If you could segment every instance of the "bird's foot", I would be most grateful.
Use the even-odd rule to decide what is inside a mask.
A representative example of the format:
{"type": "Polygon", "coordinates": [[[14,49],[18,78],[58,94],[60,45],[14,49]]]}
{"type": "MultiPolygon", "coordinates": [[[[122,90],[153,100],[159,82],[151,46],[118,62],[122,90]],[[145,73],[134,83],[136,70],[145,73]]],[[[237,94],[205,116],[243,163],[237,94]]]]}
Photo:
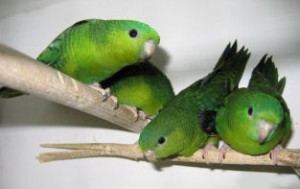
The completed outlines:
{"type": "Polygon", "coordinates": [[[150,122],[151,118],[147,115],[146,115],[144,111],[140,110],[137,110],[138,114],[138,117],[144,121],[148,122],[146,123],[150,122]]]}
{"type": "Polygon", "coordinates": [[[203,149],[203,151],[202,158],[205,159],[207,165],[208,163],[209,165],[209,153],[207,153],[211,150],[213,150],[217,149],[215,145],[212,143],[208,143],[208,145],[207,143],[203,149]]]}
{"type": "Polygon", "coordinates": [[[145,121],[148,121],[147,116],[144,112],[139,110],[135,107],[127,105],[123,105],[126,106],[133,114],[133,116],[135,123],[138,119],[139,118],[145,121]]]}
{"type": "Polygon", "coordinates": [[[138,111],[136,107],[131,106],[127,105],[122,105],[124,106],[129,110],[132,112],[135,123],[137,121],[139,114],[138,116],[138,111]]]}
{"type": "Polygon", "coordinates": [[[119,106],[117,97],[112,95],[111,90],[110,88],[103,89],[101,86],[101,84],[100,84],[96,82],[97,83],[94,83],[88,86],[90,86],[90,87],[98,92],[100,92],[103,96],[102,102],[106,101],[109,97],[114,103],[114,108],[113,108],[114,110],[118,108],[119,106]]]}
{"type": "Polygon", "coordinates": [[[219,155],[218,159],[220,164],[222,164],[224,159],[225,159],[226,155],[226,153],[231,150],[233,149],[227,144],[223,144],[219,150],[219,155]]]}
{"type": "Polygon", "coordinates": [[[99,83],[96,82],[94,83],[88,86],[90,86],[90,87],[103,95],[103,100],[102,100],[103,102],[107,100],[111,95],[111,91],[110,88],[103,89],[99,83]]]}
{"type": "Polygon", "coordinates": [[[270,159],[272,159],[272,163],[273,165],[277,165],[277,158],[279,150],[283,149],[282,148],[282,146],[281,145],[277,145],[274,149],[270,151],[269,156],[270,154],[270,159]]]}
{"type": "Polygon", "coordinates": [[[112,100],[114,104],[114,109],[113,107],[114,110],[118,109],[119,105],[118,100],[116,96],[111,95],[109,96],[111,100],[112,100]]]}

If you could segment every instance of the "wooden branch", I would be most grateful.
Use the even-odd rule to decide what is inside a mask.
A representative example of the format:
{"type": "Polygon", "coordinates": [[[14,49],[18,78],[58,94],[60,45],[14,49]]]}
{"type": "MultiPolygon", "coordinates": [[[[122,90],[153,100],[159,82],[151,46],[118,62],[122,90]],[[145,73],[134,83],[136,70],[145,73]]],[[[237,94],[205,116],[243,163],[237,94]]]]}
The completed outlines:
{"type": "Polygon", "coordinates": [[[135,160],[140,160],[144,159],[143,153],[139,150],[139,148],[137,144],[128,145],[124,144],[96,144],[98,143],[86,144],[83,143],[79,144],[42,144],[41,147],[50,148],[64,149],[68,149],[71,151],[56,152],[44,153],[40,154],[37,158],[40,162],[47,162],[57,160],[74,159],[78,158],[95,157],[108,156],[115,157],[122,157],[135,160]]]}
{"type": "MultiPolygon", "coordinates": [[[[0,44],[0,84],[5,86],[44,98],[60,104],[62,104],[98,117],[135,132],[140,132],[147,122],[143,119],[138,118],[137,121],[131,110],[125,106],[121,106],[114,111],[115,103],[110,99],[103,103],[104,96],[88,86],[77,81],[70,77],[19,52],[0,44]]],[[[42,147],[47,147],[67,149],[71,149],[71,151],[53,152],[41,154],[36,158],[42,162],[58,160],[91,157],[108,156],[121,157],[136,160],[145,160],[144,154],[140,150],[137,144],[126,145],[122,144],[46,144],[42,147]]],[[[255,165],[274,165],[268,154],[260,156],[252,156],[241,154],[232,150],[227,153],[223,163],[224,164],[255,165]]],[[[278,161],[277,166],[289,166],[295,168],[296,172],[300,173],[300,150],[291,150],[281,149],[278,154],[278,161]]],[[[171,159],[165,159],[161,161],[205,163],[207,162],[203,157],[203,150],[198,150],[192,157],[178,157],[171,159]]],[[[215,164],[219,164],[219,150],[211,150],[209,153],[209,163],[215,164]]]]}
{"type": "Polygon", "coordinates": [[[101,93],[82,83],[46,65],[10,48],[0,44],[0,84],[20,91],[38,96],[60,104],[62,104],[103,119],[122,127],[135,132],[140,132],[147,122],[145,120],[138,118],[137,121],[131,110],[125,106],[120,106],[118,109],[114,110],[115,104],[110,98],[103,103],[104,96],[101,93]]]}
{"type": "MultiPolygon", "coordinates": [[[[136,143],[132,144],[108,144],[92,143],[90,144],[43,144],[40,146],[48,148],[67,149],[71,151],[53,152],[40,154],[37,158],[40,162],[46,162],[58,160],[72,159],[79,158],[108,156],[113,157],[121,157],[136,160],[146,160],[142,152],[136,143]]],[[[237,152],[233,150],[231,150],[226,153],[226,156],[222,163],[223,164],[250,165],[267,165],[274,166],[273,161],[270,157],[270,154],[263,155],[259,156],[254,156],[242,154],[237,152]]],[[[282,149],[278,151],[277,162],[277,166],[296,167],[300,168],[300,150],[282,149]]],[[[203,164],[207,163],[203,156],[203,150],[199,149],[201,150],[196,151],[193,156],[189,157],[184,157],[180,156],[175,158],[162,160],[162,161],[183,162],[196,163],[203,164]]],[[[214,164],[220,164],[219,157],[219,150],[217,149],[215,150],[209,150],[208,153],[209,159],[209,163],[214,164]]]]}

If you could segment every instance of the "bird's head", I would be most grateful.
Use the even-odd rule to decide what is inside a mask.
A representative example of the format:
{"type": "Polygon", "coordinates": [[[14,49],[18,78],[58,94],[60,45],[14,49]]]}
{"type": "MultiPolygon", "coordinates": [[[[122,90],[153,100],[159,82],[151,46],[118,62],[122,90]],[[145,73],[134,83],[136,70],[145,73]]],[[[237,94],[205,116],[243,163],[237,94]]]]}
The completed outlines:
{"type": "Polygon", "coordinates": [[[136,21],[130,20],[109,20],[107,25],[113,29],[109,30],[108,38],[109,36],[110,45],[115,58],[119,58],[123,59],[125,63],[129,65],[149,59],[155,51],[160,41],[160,37],[156,30],[144,23],[136,21]]]}
{"type": "Polygon", "coordinates": [[[191,155],[190,152],[194,152],[193,149],[195,148],[199,148],[199,146],[194,146],[191,144],[195,144],[196,131],[199,127],[199,122],[197,116],[193,116],[189,111],[185,111],[181,109],[174,109],[170,110],[166,108],[161,111],[159,115],[154,118],[143,130],[140,136],[139,141],[139,145],[141,149],[144,153],[146,158],[152,161],[158,159],[165,158],[177,155],[191,155]],[[192,127],[196,127],[195,129],[192,127]]]}
{"type": "Polygon", "coordinates": [[[232,125],[239,129],[241,134],[246,136],[247,138],[260,144],[263,144],[270,141],[274,137],[277,130],[280,127],[284,124],[284,115],[285,117],[283,106],[281,102],[275,96],[260,92],[252,92],[246,89],[238,92],[229,99],[227,106],[228,110],[231,111],[230,116],[232,121],[232,125]]]}

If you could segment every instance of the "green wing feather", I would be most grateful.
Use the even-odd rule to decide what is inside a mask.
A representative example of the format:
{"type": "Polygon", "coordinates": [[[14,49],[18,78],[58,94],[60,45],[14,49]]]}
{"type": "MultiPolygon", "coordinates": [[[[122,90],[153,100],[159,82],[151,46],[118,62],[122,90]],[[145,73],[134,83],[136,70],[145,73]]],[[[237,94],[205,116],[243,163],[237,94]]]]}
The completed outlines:
{"type": "Polygon", "coordinates": [[[62,58],[63,54],[63,49],[64,51],[66,47],[61,43],[65,42],[66,36],[71,35],[72,35],[73,32],[77,32],[77,28],[82,27],[88,26],[95,19],[90,19],[86,20],[83,20],[76,23],[66,29],[53,40],[48,46],[37,58],[37,60],[41,61],[41,62],[50,66],[58,70],[60,70],[62,68],[63,64],[62,58]]]}
{"type": "Polygon", "coordinates": [[[237,41],[232,45],[228,44],[212,72],[205,77],[197,81],[182,91],[166,104],[163,110],[144,129],[139,138],[139,145],[143,151],[151,151],[155,153],[156,157],[163,158],[175,155],[191,156],[196,150],[204,145],[209,137],[204,128],[204,124],[213,125],[214,113],[221,104],[224,98],[228,93],[228,83],[231,83],[231,89],[236,88],[244,71],[247,61],[249,57],[249,53],[243,48],[237,52],[237,41]],[[211,117],[202,117],[209,115],[211,117]],[[166,141],[162,144],[160,141],[166,141]],[[159,140],[163,138],[165,140],[159,140]]]}
{"type": "MultiPolygon", "coordinates": [[[[65,38],[66,34],[70,32],[70,30],[75,28],[81,25],[89,23],[89,20],[84,20],[74,24],[74,25],[68,28],[53,40],[48,46],[37,58],[37,60],[54,68],[58,70],[60,70],[61,69],[63,65],[63,61],[61,59],[62,54],[61,49],[62,48],[61,44],[62,42],[65,38]]],[[[23,92],[5,87],[1,87],[3,88],[0,88],[0,98],[11,98],[23,95],[26,95],[23,92]]]]}
{"type": "Polygon", "coordinates": [[[198,111],[202,111],[203,109],[210,110],[215,110],[217,106],[223,100],[224,96],[228,94],[228,90],[233,90],[237,88],[241,78],[250,55],[249,51],[243,47],[237,52],[237,42],[235,41],[233,45],[229,44],[225,49],[212,72],[202,79],[198,80],[190,86],[183,90],[179,93],[177,98],[181,98],[181,102],[182,101],[191,109],[195,109],[198,111]]]}
{"type": "MultiPolygon", "coordinates": [[[[123,68],[127,66],[139,63],[150,57],[153,53],[160,40],[158,33],[152,28],[146,24],[137,21],[129,20],[110,20],[90,19],[88,20],[80,21],[65,30],[59,35],[50,44],[36,59],[86,84],[90,84],[105,80],[123,68]],[[130,31],[135,31],[136,35],[131,35],[130,31]]],[[[20,92],[15,92],[10,89],[2,88],[0,96],[3,97],[10,97],[23,94],[20,92]]]]}
{"type": "Polygon", "coordinates": [[[62,62],[63,63],[60,59],[61,55],[61,47],[60,45],[62,40],[64,39],[65,35],[63,32],[62,34],[55,39],[41,54],[37,57],[37,60],[54,68],[59,70],[62,66],[62,62]]]}
{"type": "Polygon", "coordinates": [[[120,71],[112,77],[100,83],[103,88],[110,88],[113,95],[117,97],[119,103],[128,105],[136,107],[142,110],[149,116],[155,116],[172,97],[174,97],[174,92],[171,83],[165,74],[164,74],[157,68],[149,62],[144,62],[139,64],[133,65],[126,67],[120,71]]]}

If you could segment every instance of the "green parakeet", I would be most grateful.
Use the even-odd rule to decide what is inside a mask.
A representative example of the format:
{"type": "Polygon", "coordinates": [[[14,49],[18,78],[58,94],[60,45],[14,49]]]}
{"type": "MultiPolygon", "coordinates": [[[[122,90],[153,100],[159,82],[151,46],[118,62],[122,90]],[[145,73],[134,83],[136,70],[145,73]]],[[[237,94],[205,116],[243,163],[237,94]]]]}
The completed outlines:
{"type": "Polygon", "coordinates": [[[118,103],[133,106],[145,112],[148,117],[156,116],[166,103],[174,96],[174,92],[171,84],[168,78],[157,68],[149,62],[145,62],[138,64],[132,65],[124,68],[113,76],[108,79],[101,82],[101,86],[104,88],[110,88],[112,95],[118,98],[118,103]]]}
{"type": "Polygon", "coordinates": [[[213,71],[205,77],[197,81],[182,91],[167,103],[165,107],[161,111],[143,130],[141,134],[138,142],[141,149],[149,160],[153,160],[177,155],[190,156],[199,148],[205,144],[209,136],[205,128],[214,120],[215,112],[223,100],[230,90],[237,87],[246,65],[249,55],[244,48],[237,52],[237,41],[232,46],[229,44],[221,56],[213,71]]]}
{"type": "Polygon", "coordinates": [[[222,139],[234,149],[242,153],[253,155],[265,154],[275,147],[278,144],[282,143],[286,139],[287,139],[291,131],[291,120],[288,107],[281,95],[285,85],[285,77],[278,81],[278,72],[271,58],[267,58],[267,60],[265,55],[253,71],[249,83],[248,88],[242,88],[232,92],[232,93],[225,98],[223,107],[218,111],[216,118],[216,129],[222,139]]]}
{"type": "MultiPolygon", "coordinates": [[[[141,62],[150,57],[154,52],[157,45],[159,44],[160,38],[157,32],[149,26],[141,22],[129,20],[110,20],[90,19],[78,22],[68,28],[55,38],[53,42],[38,56],[37,60],[38,60],[86,84],[90,84],[101,81],[108,78],[126,66],[141,62]]],[[[0,90],[0,97],[12,97],[22,94],[11,89],[5,88],[0,90]]]]}

